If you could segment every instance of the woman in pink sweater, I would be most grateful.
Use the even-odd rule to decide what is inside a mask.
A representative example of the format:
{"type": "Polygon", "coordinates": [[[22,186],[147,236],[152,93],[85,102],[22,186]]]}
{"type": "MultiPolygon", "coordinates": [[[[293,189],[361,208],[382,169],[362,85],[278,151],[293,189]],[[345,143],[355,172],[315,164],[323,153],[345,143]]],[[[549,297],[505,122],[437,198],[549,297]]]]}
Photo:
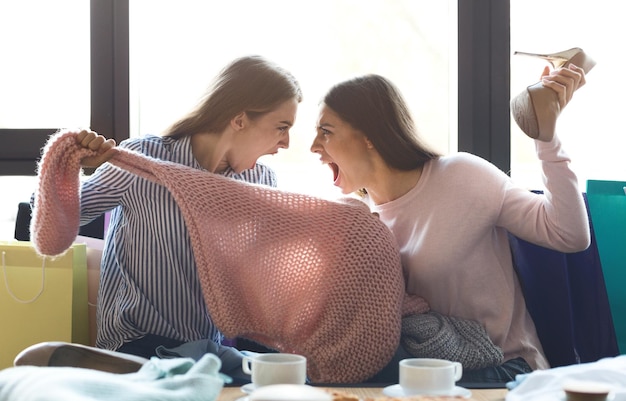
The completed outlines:
{"type": "MultiPolygon", "coordinates": [[[[432,150],[420,139],[407,107],[398,89],[386,79],[377,75],[368,75],[340,83],[329,90],[322,103],[317,124],[317,134],[311,148],[334,172],[334,183],[345,195],[359,190],[371,208],[394,233],[400,247],[408,293],[423,295],[435,312],[477,321],[485,327],[492,341],[504,351],[504,361],[501,365],[464,373],[462,381],[503,382],[513,380],[516,374],[549,367],[538,338],[534,324],[526,308],[524,297],[514,269],[507,232],[534,243],[564,252],[574,252],[586,249],[590,242],[590,232],[584,203],[575,175],[569,167],[570,160],[556,135],[548,142],[534,141],[544,174],[545,194],[539,195],[515,185],[507,175],[489,162],[474,155],[462,153],[443,156],[432,150]]],[[[558,94],[561,110],[569,101],[574,91],[585,83],[584,70],[573,65],[555,70],[544,70],[542,82],[558,94]]],[[[388,368],[392,371],[398,359],[410,356],[400,349],[388,368]]]]}

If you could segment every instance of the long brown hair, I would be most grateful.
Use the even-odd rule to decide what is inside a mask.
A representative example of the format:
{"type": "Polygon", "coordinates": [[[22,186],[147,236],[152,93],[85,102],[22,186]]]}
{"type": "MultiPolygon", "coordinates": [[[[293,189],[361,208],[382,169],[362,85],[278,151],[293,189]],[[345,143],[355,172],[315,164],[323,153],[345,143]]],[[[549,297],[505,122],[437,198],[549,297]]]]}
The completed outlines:
{"type": "Polygon", "coordinates": [[[440,154],[427,145],[418,134],[413,120],[405,101],[397,87],[389,80],[379,75],[369,74],[342,82],[332,87],[324,97],[323,102],[336,113],[343,120],[360,131],[368,138],[387,164],[396,169],[406,171],[421,167],[429,160],[437,158],[440,154]]]}
{"type": "Polygon", "coordinates": [[[302,100],[302,94],[300,86],[294,76],[274,63],[258,55],[252,55],[236,59],[224,67],[212,83],[196,107],[167,129],[163,134],[165,136],[180,137],[202,132],[220,133],[229,124],[230,120],[241,112],[245,112],[249,118],[254,119],[273,110],[282,103],[295,98],[299,104],[302,100]]]}

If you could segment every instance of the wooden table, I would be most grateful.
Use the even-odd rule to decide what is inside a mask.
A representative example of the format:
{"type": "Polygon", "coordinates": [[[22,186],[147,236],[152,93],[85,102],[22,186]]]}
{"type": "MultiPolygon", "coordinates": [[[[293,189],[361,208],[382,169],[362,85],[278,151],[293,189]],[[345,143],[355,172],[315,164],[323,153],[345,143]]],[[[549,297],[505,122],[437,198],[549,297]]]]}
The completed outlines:
{"type": "MultiPolygon", "coordinates": [[[[475,401],[504,401],[507,391],[506,389],[471,389],[472,395],[470,400],[475,401]]],[[[362,397],[383,397],[382,388],[374,387],[363,387],[355,388],[347,387],[337,388],[337,389],[358,395],[362,397]]],[[[216,401],[234,401],[247,396],[238,387],[225,387],[216,401]]]]}

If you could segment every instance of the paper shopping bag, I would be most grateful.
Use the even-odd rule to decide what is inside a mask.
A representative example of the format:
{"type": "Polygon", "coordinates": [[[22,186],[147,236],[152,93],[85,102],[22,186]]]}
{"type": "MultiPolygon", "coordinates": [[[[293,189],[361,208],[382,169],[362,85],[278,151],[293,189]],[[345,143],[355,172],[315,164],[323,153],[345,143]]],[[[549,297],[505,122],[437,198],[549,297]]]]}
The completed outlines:
{"type": "Polygon", "coordinates": [[[89,337],[87,287],[86,246],[82,244],[75,244],[63,255],[55,258],[43,257],[37,254],[31,242],[22,241],[0,242],[0,261],[2,272],[0,276],[0,369],[12,366],[15,356],[22,350],[31,345],[46,341],[62,341],[88,344],[89,337]]]}
{"type": "Polygon", "coordinates": [[[87,259],[87,282],[88,304],[89,338],[89,345],[95,346],[97,335],[97,322],[96,318],[97,298],[99,286],[100,268],[104,246],[104,240],[96,238],[89,237],[78,235],[74,243],[84,243],[87,247],[86,251],[87,259]]]}

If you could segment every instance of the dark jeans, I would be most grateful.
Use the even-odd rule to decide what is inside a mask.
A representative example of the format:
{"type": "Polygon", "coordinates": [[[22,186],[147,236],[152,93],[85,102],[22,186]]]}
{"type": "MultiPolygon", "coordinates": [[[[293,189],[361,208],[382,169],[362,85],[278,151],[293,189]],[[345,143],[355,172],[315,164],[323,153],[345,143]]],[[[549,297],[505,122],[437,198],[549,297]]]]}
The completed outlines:
{"type": "Polygon", "coordinates": [[[210,340],[199,340],[185,343],[180,341],[165,337],[149,334],[140,339],[126,343],[116,351],[141,356],[148,359],[155,356],[161,358],[191,358],[197,361],[206,353],[211,353],[219,357],[222,363],[220,372],[224,374],[232,379],[232,383],[227,383],[230,385],[240,385],[250,383],[250,375],[243,373],[242,368],[242,361],[243,354],[235,348],[218,344],[210,340]]]}
{"type": "Polygon", "coordinates": [[[518,374],[523,374],[532,372],[532,368],[528,364],[523,358],[519,357],[514,359],[509,360],[498,366],[468,371],[464,371],[461,379],[457,384],[463,387],[465,382],[467,386],[478,385],[481,383],[497,383],[506,384],[507,382],[514,381],[518,374]]]}
{"type": "MultiPolygon", "coordinates": [[[[523,358],[516,358],[505,362],[501,365],[482,369],[464,371],[461,380],[456,384],[463,387],[475,388],[484,385],[502,384],[503,389],[508,381],[514,381],[517,374],[529,373],[533,371],[523,358]]],[[[400,345],[390,362],[380,371],[373,377],[367,381],[368,383],[391,384],[398,383],[399,375],[399,361],[408,358],[414,358],[400,345]]]]}
{"type": "Polygon", "coordinates": [[[124,344],[115,351],[140,356],[149,359],[153,356],[156,356],[156,348],[161,345],[167,348],[174,348],[183,344],[183,342],[181,341],[157,335],[148,334],[141,338],[124,344]]]}

